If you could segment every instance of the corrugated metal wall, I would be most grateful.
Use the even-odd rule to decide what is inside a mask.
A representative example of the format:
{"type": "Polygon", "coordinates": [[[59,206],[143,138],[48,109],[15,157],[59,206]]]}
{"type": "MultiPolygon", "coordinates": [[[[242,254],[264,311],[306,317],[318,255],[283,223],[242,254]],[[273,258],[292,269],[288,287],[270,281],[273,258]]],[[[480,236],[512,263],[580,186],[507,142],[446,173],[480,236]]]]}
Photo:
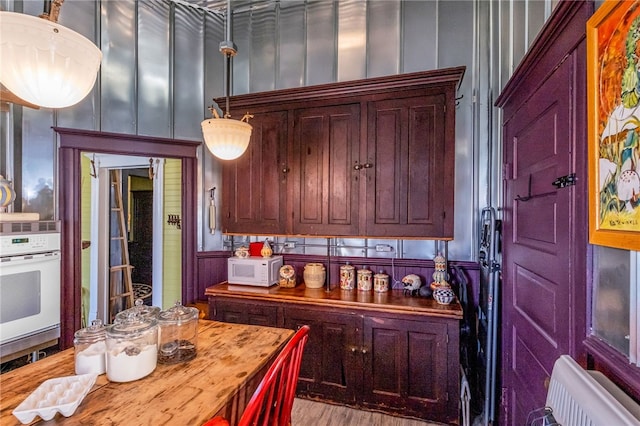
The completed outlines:
{"type": "MultiPolygon", "coordinates": [[[[492,199],[495,203],[501,183],[499,179],[499,133],[492,103],[550,11],[551,0],[450,1],[446,0],[417,1],[365,0],[250,1],[233,1],[233,41],[238,45],[238,55],[234,58],[233,93],[238,94],[454,66],[466,65],[467,72],[460,88],[456,132],[456,182],[455,241],[449,244],[449,254],[452,259],[467,260],[475,258],[475,225],[478,210],[492,199]]],[[[210,115],[206,108],[212,98],[224,95],[224,58],[218,51],[218,43],[224,39],[224,16],[216,10],[205,10],[202,5],[214,9],[225,6],[225,2],[174,0],[103,1],[65,0],[59,22],[92,39],[101,47],[104,57],[99,78],[93,93],[78,105],[61,111],[21,109],[2,114],[0,140],[4,147],[12,139],[17,125],[24,145],[49,146],[55,152],[55,137],[51,125],[104,131],[201,140],[200,121],[210,115]],[[13,117],[21,115],[22,119],[12,125],[13,117]]],[[[202,153],[199,220],[202,233],[200,249],[211,250],[223,248],[223,240],[219,233],[212,236],[206,227],[207,188],[221,187],[219,165],[208,153],[202,153]]],[[[391,243],[403,251],[393,255],[418,258],[433,257],[434,242],[396,241],[391,243]]],[[[36,15],[42,12],[42,0],[13,1],[0,0],[0,8],[36,15]]]]}

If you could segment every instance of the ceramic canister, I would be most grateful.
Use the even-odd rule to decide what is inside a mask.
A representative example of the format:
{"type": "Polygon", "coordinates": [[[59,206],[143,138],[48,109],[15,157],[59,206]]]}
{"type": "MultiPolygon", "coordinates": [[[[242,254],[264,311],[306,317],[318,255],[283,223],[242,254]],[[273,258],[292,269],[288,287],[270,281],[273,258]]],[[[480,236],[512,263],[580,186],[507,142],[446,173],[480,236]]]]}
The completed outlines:
{"type": "Polygon", "coordinates": [[[387,292],[389,288],[389,276],[381,271],[380,272],[374,275],[374,282],[373,287],[375,292],[387,292]]]}
{"type": "Polygon", "coordinates": [[[357,286],[358,290],[367,291],[372,290],[372,271],[364,268],[357,271],[357,286]]]}
{"type": "Polygon", "coordinates": [[[353,290],[355,287],[355,267],[349,264],[340,266],[340,288],[344,290],[353,290]]]}

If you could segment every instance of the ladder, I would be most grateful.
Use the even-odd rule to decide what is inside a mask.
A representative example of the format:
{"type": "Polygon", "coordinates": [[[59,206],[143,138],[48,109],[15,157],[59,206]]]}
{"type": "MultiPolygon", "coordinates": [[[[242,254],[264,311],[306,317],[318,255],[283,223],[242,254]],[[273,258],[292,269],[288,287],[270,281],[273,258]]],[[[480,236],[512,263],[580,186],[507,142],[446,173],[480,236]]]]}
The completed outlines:
{"type": "Polygon", "coordinates": [[[110,322],[112,322],[117,312],[130,308],[134,306],[134,294],[131,275],[132,266],[129,263],[129,257],[127,236],[122,197],[122,191],[120,181],[120,170],[110,170],[110,178],[112,199],[110,223],[110,281],[109,285],[110,291],[110,301],[109,312],[110,322]],[[119,242],[120,257],[114,248],[114,242],[119,242]],[[117,226],[114,226],[114,218],[117,226]]]}

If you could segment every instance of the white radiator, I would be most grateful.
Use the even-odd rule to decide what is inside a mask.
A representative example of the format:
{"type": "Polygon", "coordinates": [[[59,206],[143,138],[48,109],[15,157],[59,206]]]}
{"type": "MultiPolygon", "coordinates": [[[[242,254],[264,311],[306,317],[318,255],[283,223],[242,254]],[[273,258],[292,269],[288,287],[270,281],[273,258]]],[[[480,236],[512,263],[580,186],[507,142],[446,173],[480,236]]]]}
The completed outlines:
{"type": "Polygon", "coordinates": [[[621,426],[640,425],[640,406],[600,372],[584,369],[568,355],[563,355],[555,362],[547,395],[546,404],[552,411],[553,417],[557,423],[563,426],[621,426]]]}

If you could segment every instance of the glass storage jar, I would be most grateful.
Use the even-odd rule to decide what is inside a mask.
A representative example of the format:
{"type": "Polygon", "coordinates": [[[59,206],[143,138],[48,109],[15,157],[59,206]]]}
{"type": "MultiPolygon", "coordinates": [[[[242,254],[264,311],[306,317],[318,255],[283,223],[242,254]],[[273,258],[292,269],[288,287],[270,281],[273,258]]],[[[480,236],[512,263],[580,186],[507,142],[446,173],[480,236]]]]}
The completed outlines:
{"type": "Polygon", "coordinates": [[[160,312],[158,316],[159,334],[159,339],[158,362],[164,364],[171,364],[189,361],[196,357],[199,312],[197,308],[183,306],[178,300],[172,308],[160,312]]]}
{"type": "Polygon", "coordinates": [[[146,376],[155,370],[157,364],[158,332],[158,324],[157,319],[143,316],[139,313],[131,311],[126,317],[122,317],[106,329],[106,344],[107,348],[106,365],[107,378],[114,382],[127,382],[137,380],[146,376]]]}
{"type": "Polygon", "coordinates": [[[101,319],[95,319],[90,326],[76,331],[74,335],[75,373],[78,375],[91,373],[100,375],[106,372],[105,358],[106,350],[106,328],[101,319]]]}

